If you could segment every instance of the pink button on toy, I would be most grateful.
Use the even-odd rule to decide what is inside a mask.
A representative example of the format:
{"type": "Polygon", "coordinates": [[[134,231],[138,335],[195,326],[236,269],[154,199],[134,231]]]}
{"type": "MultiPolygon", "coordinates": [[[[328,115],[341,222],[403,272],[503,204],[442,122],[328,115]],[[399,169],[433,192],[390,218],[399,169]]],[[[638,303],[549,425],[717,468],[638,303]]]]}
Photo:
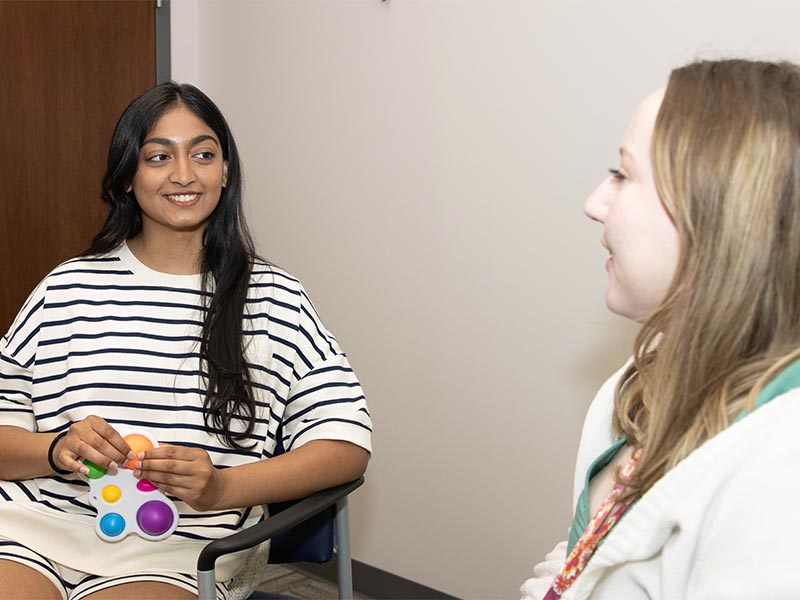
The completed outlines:
{"type": "Polygon", "coordinates": [[[138,481],[137,486],[136,484],[137,489],[143,492],[149,492],[154,491],[157,489],[149,480],[143,479],[138,481]]]}

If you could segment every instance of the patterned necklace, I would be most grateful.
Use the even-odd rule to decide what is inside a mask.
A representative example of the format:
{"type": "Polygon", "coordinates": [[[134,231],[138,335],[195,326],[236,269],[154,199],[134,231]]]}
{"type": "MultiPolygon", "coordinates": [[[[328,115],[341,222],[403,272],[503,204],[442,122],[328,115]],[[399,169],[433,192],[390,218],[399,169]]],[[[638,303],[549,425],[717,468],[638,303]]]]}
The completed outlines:
{"type": "Polygon", "coordinates": [[[622,503],[612,513],[612,510],[625,487],[625,482],[629,481],[641,454],[641,449],[637,449],[631,459],[621,471],[619,477],[620,481],[615,484],[576,543],[563,566],[543,600],[559,600],[564,592],[568,589],[583,570],[601,540],[631,505],[632,499],[622,503]]]}

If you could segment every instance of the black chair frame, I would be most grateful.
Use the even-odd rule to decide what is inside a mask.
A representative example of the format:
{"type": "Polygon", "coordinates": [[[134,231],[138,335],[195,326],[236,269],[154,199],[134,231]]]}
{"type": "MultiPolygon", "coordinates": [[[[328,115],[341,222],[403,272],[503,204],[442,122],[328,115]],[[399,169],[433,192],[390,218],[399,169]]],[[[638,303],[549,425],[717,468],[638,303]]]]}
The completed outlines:
{"type": "Polygon", "coordinates": [[[364,483],[364,476],[352,482],[317,492],[301,500],[282,511],[247,529],[214,541],[206,545],[198,557],[197,570],[199,589],[198,600],[215,600],[215,563],[218,558],[227,554],[255,547],[259,544],[291,529],[332,506],[336,507],[335,523],[336,529],[337,570],[340,599],[351,600],[353,596],[351,563],[349,539],[349,519],[347,503],[347,496],[364,483]]]}

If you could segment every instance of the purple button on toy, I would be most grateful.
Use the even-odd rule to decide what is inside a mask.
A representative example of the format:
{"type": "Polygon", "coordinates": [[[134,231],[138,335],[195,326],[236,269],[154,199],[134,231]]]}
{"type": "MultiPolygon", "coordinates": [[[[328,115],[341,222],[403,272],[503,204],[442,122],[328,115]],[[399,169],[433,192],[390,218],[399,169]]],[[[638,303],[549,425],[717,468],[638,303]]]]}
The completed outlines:
{"type": "Polygon", "coordinates": [[[166,532],[172,527],[174,520],[174,514],[167,504],[158,500],[152,500],[143,504],[137,512],[137,523],[142,531],[149,535],[158,536],[166,532]]]}

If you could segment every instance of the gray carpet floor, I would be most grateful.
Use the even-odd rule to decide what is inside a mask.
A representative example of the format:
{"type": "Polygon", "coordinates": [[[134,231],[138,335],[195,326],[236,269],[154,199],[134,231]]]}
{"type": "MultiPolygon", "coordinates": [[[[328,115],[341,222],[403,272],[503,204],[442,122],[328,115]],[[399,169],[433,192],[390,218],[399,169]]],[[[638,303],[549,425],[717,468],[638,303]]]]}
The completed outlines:
{"type": "MultiPolygon", "coordinates": [[[[266,572],[266,577],[258,589],[264,591],[291,596],[300,600],[338,600],[338,591],[336,585],[320,578],[296,571],[289,567],[282,565],[270,565],[266,572]]],[[[364,597],[356,594],[353,600],[368,600],[364,597]]]]}

